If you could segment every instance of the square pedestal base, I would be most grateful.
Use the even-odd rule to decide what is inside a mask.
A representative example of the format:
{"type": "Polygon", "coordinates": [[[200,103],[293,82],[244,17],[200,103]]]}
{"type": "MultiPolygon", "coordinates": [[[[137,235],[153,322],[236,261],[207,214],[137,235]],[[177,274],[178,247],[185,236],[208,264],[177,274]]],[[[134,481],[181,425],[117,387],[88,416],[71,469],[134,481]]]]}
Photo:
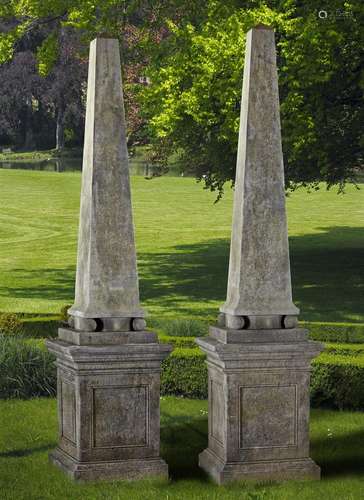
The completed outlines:
{"type": "Polygon", "coordinates": [[[301,479],[305,478],[320,479],[320,468],[309,458],[309,396],[310,362],[323,348],[320,344],[307,340],[307,331],[298,328],[290,330],[237,331],[213,327],[209,337],[199,338],[197,342],[207,357],[208,373],[209,408],[208,448],[200,456],[200,466],[220,484],[225,482],[244,479],[263,480],[301,479]]]}
{"type": "Polygon", "coordinates": [[[155,335],[151,332],[106,332],[104,336],[87,332],[83,335],[71,329],[60,329],[59,333],[60,339],[47,342],[48,349],[55,354],[58,376],[58,387],[57,391],[59,422],[59,438],[58,447],[50,456],[51,460],[74,479],[85,480],[114,479],[135,479],[150,476],[167,477],[167,464],[159,457],[160,441],[160,378],[161,362],[172,350],[167,344],[157,344],[155,335]],[[75,343],[64,341],[65,337],[75,343]]]}
{"type": "Polygon", "coordinates": [[[91,462],[85,463],[79,462],[62,451],[59,447],[49,454],[50,461],[73,479],[77,481],[118,480],[129,480],[151,478],[155,478],[168,480],[168,466],[161,458],[153,459],[129,460],[121,461],[97,462],[91,462]]]}
{"type": "Polygon", "coordinates": [[[298,460],[277,461],[273,462],[244,463],[224,462],[207,449],[202,452],[199,456],[199,466],[220,485],[226,483],[234,481],[254,480],[258,481],[273,480],[299,480],[303,479],[320,480],[320,469],[310,458],[298,460]]]}

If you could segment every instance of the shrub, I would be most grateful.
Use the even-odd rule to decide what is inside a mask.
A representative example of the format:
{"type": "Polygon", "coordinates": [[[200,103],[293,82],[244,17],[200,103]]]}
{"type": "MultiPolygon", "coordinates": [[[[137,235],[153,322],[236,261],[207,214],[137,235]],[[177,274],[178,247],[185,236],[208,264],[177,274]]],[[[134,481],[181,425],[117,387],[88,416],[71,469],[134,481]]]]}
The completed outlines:
{"type": "Polygon", "coordinates": [[[10,313],[0,313],[0,334],[7,335],[19,335],[22,331],[22,323],[16,314],[10,313]]]}
{"type": "Polygon", "coordinates": [[[193,398],[207,398],[207,367],[205,361],[205,356],[198,348],[188,349],[177,348],[162,362],[161,385],[161,394],[166,395],[180,395],[193,398]]]}
{"type": "Polygon", "coordinates": [[[303,322],[299,325],[308,329],[310,338],[313,340],[328,342],[353,343],[364,343],[364,324],[336,323],[308,322],[303,322]]]}
{"type": "Polygon", "coordinates": [[[196,344],[194,338],[188,337],[170,336],[162,334],[159,334],[158,337],[160,342],[165,343],[171,344],[174,348],[196,348],[196,344]]]}
{"type": "Polygon", "coordinates": [[[343,409],[364,410],[364,356],[359,356],[337,355],[329,353],[323,353],[318,358],[313,361],[311,377],[311,400],[313,405],[318,406],[324,404],[328,406],[343,409]]]}
{"type": "Polygon", "coordinates": [[[207,334],[208,328],[203,322],[195,320],[189,319],[175,319],[173,320],[165,321],[161,325],[166,335],[170,336],[185,337],[194,337],[203,336],[207,334]]]}
{"type": "MultiPolygon", "coordinates": [[[[36,396],[53,396],[56,392],[56,370],[53,362],[55,358],[44,348],[44,341],[37,339],[27,340],[17,337],[0,335],[0,398],[20,397],[25,398],[36,396]]],[[[361,346],[340,345],[334,344],[329,346],[330,351],[322,354],[313,361],[311,379],[311,401],[314,406],[328,406],[341,409],[364,410],[364,354],[360,352],[361,346]]],[[[178,395],[193,398],[207,398],[207,367],[205,361],[205,356],[198,347],[192,348],[177,348],[162,362],[161,383],[161,395],[178,395]]]]}
{"type": "Polygon", "coordinates": [[[24,398],[29,398],[35,396],[54,396],[56,385],[56,372],[54,364],[54,358],[47,351],[40,348],[27,342],[22,338],[0,335],[0,398],[11,398],[15,397],[24,398]]]}
{"type": "Polygon", "coordinates": [[[62,307],[60,311],[60,320],[67,323],[68,321],[68,312],[67,312],[71,307],[71,305],[66,305],[62,307]]]}

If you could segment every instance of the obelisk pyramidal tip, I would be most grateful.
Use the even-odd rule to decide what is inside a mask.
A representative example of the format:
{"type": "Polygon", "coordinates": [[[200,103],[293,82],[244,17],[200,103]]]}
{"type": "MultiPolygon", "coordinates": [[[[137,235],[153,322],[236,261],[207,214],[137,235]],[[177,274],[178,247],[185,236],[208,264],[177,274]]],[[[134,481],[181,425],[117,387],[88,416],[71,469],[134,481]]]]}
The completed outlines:
{"type": "Polygon", "coordinates": [[[125,118],[122,90],[119,45],[116,39],[97,38],[91,43],[90,51],[82,183],[75,302],[69,312],[74,319],[74,326],[83,329],[123,329],[128,327],[134,318],[142,318],[144,314],[140,306],[132,214],[125,118]]]}
{"type": "Polygon", "coordinates": [[[227,326],[233,328],[277,328],[295,325],[295,317],[300,312],[292,302],[291,282],[285,202],[284,173],[281,139],[279,100],[274,31],[265,26],[258,26],[247,33],[240,126],[236,176],[227,299],[221,310],[227,326]]]}

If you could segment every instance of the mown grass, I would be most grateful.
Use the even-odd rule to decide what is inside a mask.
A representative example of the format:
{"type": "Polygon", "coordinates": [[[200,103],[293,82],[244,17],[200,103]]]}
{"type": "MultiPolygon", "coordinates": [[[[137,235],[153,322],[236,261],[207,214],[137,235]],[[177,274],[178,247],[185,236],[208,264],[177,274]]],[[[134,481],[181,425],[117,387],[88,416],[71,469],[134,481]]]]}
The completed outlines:
{"type": "Polygon", "coordinates": [[[67,158],[78,158],[82,157],[82,148],[67,148],[62,150],[50,149],[46,150],[30,151],[25,152],[21,151],[15,151],[4,153],[0,151],[0,161],[6,162],[7,161],[11,162],[12,161],[45,161],[50,159],[67,158]]]}
{"type": "Polygon", "coordinates": [[[56,468],[48,463],[48,454],[57,444],[56,400],[52,399],[37,399],[26,401],[12,400],[0,402],[0,484],[1,498],[5,500],[28,499],[151,499],[245,499],[249,500],[272,499],[311,499],[322,497],[328,499],[362,499],[364,475],[364,413],[340,412],[325,410],[313,410],[311,421],[311,456],[321,467],[323,476],[321,482],[252,483],[238,483],[222,487],[215,486],[197,466],[198,455],[207,445],[207,402],[167,397],[161,400],[161,433],[162,455],[169,464],[170,481],[104,482],[85,484],[75,484],[56,468]]]}
{"type": "MultiPolygon", "coordinates": [[[[215,194],[206,191],[192,179],[167,177],[147,181],[142,177],[132,177],[134,213],[142,302],[153,318],[191,318],[209,321],[215,317],[219,306],[225,299],[232,209],[232,192],[228,186],[221,202],[214,204],[215,194]]],[[[24,314],[24,320],[38,314],[45,320],[54,320],[62,305],[73,302],[80,185],[80,174],[10,170],[0,170],[0,311],[12,311],[24,314]]],[[[364,272],[364,192],[348,185],[346,194],[342,196],[325,190],[308,194],[301,189],[287,198],[294,299],[301,310],[303,320],[359,323],[364,321],[363,278],[364,272]]]]}

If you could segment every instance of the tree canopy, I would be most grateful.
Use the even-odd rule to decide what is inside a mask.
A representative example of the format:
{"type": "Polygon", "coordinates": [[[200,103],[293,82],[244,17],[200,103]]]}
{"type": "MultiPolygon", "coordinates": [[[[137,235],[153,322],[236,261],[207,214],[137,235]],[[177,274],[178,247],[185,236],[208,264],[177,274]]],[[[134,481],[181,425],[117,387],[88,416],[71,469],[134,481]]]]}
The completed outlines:
{"type": "Polygon", "coordinates": [[[208,0],[202,2],[183,0],[6,0],[0,5],[0,18],[5,27],[0,35],[0,62],[9,61],[22,39],[39,26],[47,26],[47,35],[40,38],[35,52],[39,74],[47,75],[59,57],[59,36],[63,29],[77,30],[84,42],[103,34],[120,37],[126,96],[132,132],[152,145],[151,159],[163,170],[168,166],[171,155],[178,156],[185,167],[199,179],[203,179],[208,187],[221,193],[225,182],[234,179],[244,58],[245,32],[260,22],[274,26],[276,34],[280,89],[283,145],[287,186],[293,188],[300,184],[317,187],[320,181],[343,186],[346,180],[352,180],[363,162],[362,149],[364,141],[362,127],[364,119],[362,102],[364,82],[363,51],[363,29],[364,5],[361,0],[323,0],[318,7],[317,1],[279,0],[208,0]],[[148,75],[150,84],[145,86],[135,85],[137,75],[148,75]]]}
{"type": "Polygon", "coordinates": [[[317,187],[320,181],[326,181],[329,186],[338,183],[341,188],[346,180],[354,178],[356,170],[362,163],[363,132],[362,125],[364,119],[362,102],[364,81],[363,50],[363,4],[359,1],[343,2],[336,1],[326,2],[327,10],[319,14],[316,2],[278,1],[263,5],[259,2],[244,2],[229,0],[223,2],[209,0],[205,22],[187,24],[183,26],[169,22],[171,35],[154,48],[154,56],[149,67],[150,80],[154,83],[144,91],[144,106],[159,163],[166,166],[171,151],[179,151],[182,163],[187,166],[212,189],[222,190],[225,181],[234,179],[244,58],[245,34],[248,29],[261,22],[275,26],[276,32],[281,104],[282,132],[287,186],[293,188],[301,184],[317,187]]]}

